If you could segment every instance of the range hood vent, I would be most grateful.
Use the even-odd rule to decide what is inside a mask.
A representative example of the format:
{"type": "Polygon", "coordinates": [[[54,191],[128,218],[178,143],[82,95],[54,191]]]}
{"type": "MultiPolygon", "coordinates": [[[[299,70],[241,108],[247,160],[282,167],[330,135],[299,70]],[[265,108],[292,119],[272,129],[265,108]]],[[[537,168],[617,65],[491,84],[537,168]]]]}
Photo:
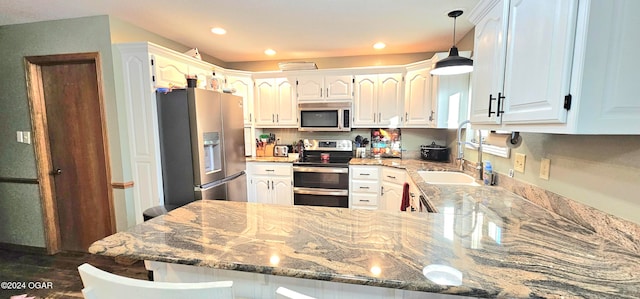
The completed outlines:
{"type": "Polygon", "coordinates": [[[313,62],[281,62],[277,64],[279,65],[280,70],[284,71],[305,70],[315,70],[317,69],[317,65],[313,62]]]}

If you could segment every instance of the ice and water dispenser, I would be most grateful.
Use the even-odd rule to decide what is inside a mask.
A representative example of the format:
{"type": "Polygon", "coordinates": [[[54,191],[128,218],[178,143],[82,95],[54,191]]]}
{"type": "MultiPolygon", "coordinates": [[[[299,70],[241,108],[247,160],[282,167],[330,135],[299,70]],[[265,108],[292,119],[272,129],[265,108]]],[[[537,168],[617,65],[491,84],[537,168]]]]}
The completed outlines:
{"type": "Polygon", "coordinates": [[[203,135],[204,157],[204,169],[206,174],[207,174],[223,170],[222,169],[222,148],[220,136],[219,132],[205,132],[203,135]]]}

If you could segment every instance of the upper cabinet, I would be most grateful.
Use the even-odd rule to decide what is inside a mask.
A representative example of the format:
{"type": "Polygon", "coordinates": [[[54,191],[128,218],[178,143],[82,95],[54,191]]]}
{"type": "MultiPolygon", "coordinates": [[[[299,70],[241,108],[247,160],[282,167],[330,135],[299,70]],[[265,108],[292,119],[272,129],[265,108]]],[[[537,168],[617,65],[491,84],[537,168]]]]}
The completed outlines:
{"type": "Polygon", "coordinates": [[[470,20],[476,24],[473,83],[473,98],[471,102],[471,119],[473,124],[481,128],[548,133],[596,134],[640,134],[640,102],[636,101],[633,77],[640,64],[634,55],[640,45],[640,27],[631,12],[640,8],[640,2],[628,0],[605,1],[551,0],[493,0],[481,2],[471,13],[470,20]]]}
{"type": "Polygon", "coordinates": [[[429,61],[416,66],[409,67],[405,77],[404,115],[404,128],[414,127],[422,128],[435,126],[435,106],[432,97],[432,88],[433,76],[429,74],[433,67],[429,61]]]}
{"type": "Polygon", "coordinates": [[[296,79],[297,99],[299,102],[312,101],[353,100],[353,75],[301,75],[296,79]]]}
{"type": "Polygon", "coordinates": [[[401,73],[392,73],[389,74],[356,75],[354,88],[355,92],[354,103],[354,108],[353,127],[401,127],[403,110],[402,108],[403,98],[403,77],[401,73]]]}
{"type": "Polygon", "coordinates": [[[282,77],[280,78],[265,78],[255,79],[254,105],[255,117],[255,127],[268,127],[291,128],[297,127],[297,111],[295,87],[288,78],[282,77]]]}
{"type": "Polygon", "coordinates": [[[253,107],[254,89],[253,82],[250,73],[231,73],[226,76],[225,81],[225,88],[235,92],[232,94],[244,97],[243,98],[243,109],[244,123],[245,127],[251,126],[253,121],[254,111],[253,107]]]}

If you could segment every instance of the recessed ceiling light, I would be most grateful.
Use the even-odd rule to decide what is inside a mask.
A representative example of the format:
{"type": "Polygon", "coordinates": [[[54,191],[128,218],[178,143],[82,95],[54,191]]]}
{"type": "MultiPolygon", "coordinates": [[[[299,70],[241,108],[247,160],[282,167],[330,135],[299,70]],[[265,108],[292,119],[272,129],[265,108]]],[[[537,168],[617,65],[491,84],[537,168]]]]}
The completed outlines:
{"type": "Polygon", "coordinates": [[[386,47],[386,44],[382,42],[378,42],[373,45],[374,48],[380,50],[378,49],[382,49],[386,47]]]}
{"type": "Polygon", "coordinates": [[[211,32],[218,35],[222,35],[226,34],[226,30],[223,28],[219,27],[215,27],[211,29],[211,32]]]}
{"type": "Polygon", "coordinates": [[[266,55],[271,56],[275,55],[276,53],[276,51],[272,49],[268,48],[270,49],[266,49],[264,52],[266,55]]]}

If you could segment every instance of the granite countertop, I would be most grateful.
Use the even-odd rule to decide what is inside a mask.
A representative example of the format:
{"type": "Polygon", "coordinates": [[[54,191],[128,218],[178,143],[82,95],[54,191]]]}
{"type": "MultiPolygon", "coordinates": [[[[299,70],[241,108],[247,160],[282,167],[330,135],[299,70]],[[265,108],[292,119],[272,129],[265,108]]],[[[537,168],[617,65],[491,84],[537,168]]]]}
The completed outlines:
{"type": "MultiPolygon", "coordinates": [[[[417,213],[300,206],[288,206],[220,201],[198,201],[94,243],[88,250],[96,254],[253,272],[259,273],[428,292],[484,297],[519,298],[637,298],[640,294],[640,256],[596,235],[591,231],[564,218],[540,208],[513,194],[494,187],[440,186],[429,185],[415,180],[438,207],[441,213],[417,213]],[[425,267],[435,265],[452,267],[461,274],[460,286],[454,279],[446,282],[428,280],[423,273],[425,267]],[[271,264],[269,258],[275,254],[279,257],[279,263],[271,264]]],[[[412,177],[422,164],[408,163],[397,167],[406,168],[412,177]]]]}

